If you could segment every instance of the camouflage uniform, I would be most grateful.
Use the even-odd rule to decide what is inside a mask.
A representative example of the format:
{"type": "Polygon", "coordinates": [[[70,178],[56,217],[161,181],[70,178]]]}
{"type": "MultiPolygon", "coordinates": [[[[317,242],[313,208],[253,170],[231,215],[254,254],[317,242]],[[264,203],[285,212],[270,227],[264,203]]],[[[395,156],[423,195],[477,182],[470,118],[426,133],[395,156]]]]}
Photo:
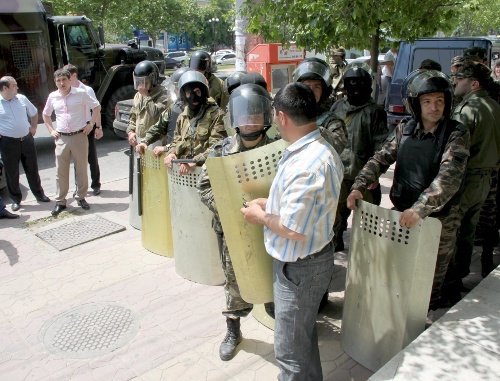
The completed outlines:
{"type": "Polygon", "coordinates": [[[344,92],[343,77],[347,67],[347,62],[344,61],[340,64],[334,63],[330,63],[330,66],[333,92],[335,96],[339,92],[344,92]]]}
{"type": "MultiPolygon", "coordinates": [[[[431,305],[439,300],[441,290],[449,263],[452,257],[455,244],[456,232],[460,222],[457,213],[459,206],[458,201],[460,197],[456,197],[449,210],[438,214],[460,189],[466,166],[467,158],[469,154],[470,135],[467,129],[459,123],[449,136],[443,152],[437,176],[418,198],[411,207],[422,219],[428,216],[437,217],[442,222],[442,227],[431,297],[431,305]]],[[[358,190],[363,193],[369,185],[377,182],[380,176],[394,163],[398,164],[398,152],[406,123],[399,124],[386,141],[381,149],[370,159],[359,173],[355,180],[351,190],[358,190]]],[[[422,139],[431,132],[426,133],[418,123],[413,133],[417,138],[422,139]]],[[[442,122],[435,132],[436,136],[442,127],[442,122]]]]}
{"type": "Polygon", "coordinates": [[[202,166],[207,157],[209,148],[218,141],[227,136],[224,126],[223,118],[224,114],[220,108],[213,101],[209,100],[201,109],[197,115],[192,115],[190,108],[186,106],[184,110],[177,120],[176,124],[176,128],[172,142],[167,154],[174,153],[180,159],[193,155],[193,159],[195,159],[198,166],[202,166]],[[196,125],[196,129],[192,135],[191,130],[191,124],[204,113],[196,125]]]}
{"type": "MultiPolygon", "coordinates": [[[[227,317],[234,319],[247,316],[251,312],[253,305],[243,300],[240,294],[239,289],[222,227],[210,182],[206,166],[204,165],[198,181],[198,188],[201,200],[214,214],[212,222],[212,226],[218,236],[222,267],[226,278],[224,289],[226,297],[226,308],[222,313],[227,317]]],[[[214,144],[209,150],[208,157],[220,157],[235,154],[247,150],[243,145],[239,135],[233,135],[214,144]]],[[[273,142],[266,134],[261,141],[252,149],[260,147],[273,142]]]]}
{"type": "Polygon", "coordinates": [[[143,97],[138,91],[134,97],[134,105],[131,109],[129,122],[127,130],[127,134],[130,132],[135,132],[139,138],[144,138],[149,128],[157,122],[162,112],[171,106],[172,101],[168,92],[163,86],[157,86],[153,91],[150,96],[143,97]]]}
{"type": "Polygon", "coordinates": [[[464,192],[460,204],[460,215],[461,223],[456,245],[455,261],[459,277],[463,278],[469,274],[471,259],[474,243],[474,236],[480,213],[481,208],[491,189],[491,174],[496,168],[499,162],[500,132],[500,106],[488,96],[486,90],[482,89],[468,94],[453,112],[452,118],[463,124],[469,129],[471,136],[470,157],[467,164],[464,192]]]}
{"type": "Polygon", "coordinates": [[[226,111],[226,107],[228,103],[229,99],[228,93],[224,89],[224,82],[213,74],[211,73],[208,79],[209,91],[209,95],[225,113],[226,111]]]}
{"type": "Polygon", "coordinates": [[[149,145],[157,141],[162,139],[165,135],[167,136],[166,145],[170,144],[173,139],[173,137],[175,130],[175,126],[178,116],[182,113],[185,106],[183,102],[179,100],[169,106],[160,116],[158,120],[147,132],[142,142],[149,145]]]}
{"type": "MultiPolygon", "coordinates": [[[[382,145],[388,134],[387,121],[387,116],[385,111],[370,98],[366,104],[359,106],[350,105],[346,97],[334,103],[332,110],[336,115],[344,120],[346,125],[348,141],[347,147],[341,153],[341,157],[344,167],[344,177],[341,188],[334,227],[334,231],[335,235],[333,241],[336,248],[342,240],[342,236],[348,225],[347,221],[351,211],[347,207],[347,198],[355,178],[364,165],[368,160],[382,145]]],[[[379,205],[381,199],[379,187],[373,191],[369,190],[363,193],[364,200],[379,205]]]]}

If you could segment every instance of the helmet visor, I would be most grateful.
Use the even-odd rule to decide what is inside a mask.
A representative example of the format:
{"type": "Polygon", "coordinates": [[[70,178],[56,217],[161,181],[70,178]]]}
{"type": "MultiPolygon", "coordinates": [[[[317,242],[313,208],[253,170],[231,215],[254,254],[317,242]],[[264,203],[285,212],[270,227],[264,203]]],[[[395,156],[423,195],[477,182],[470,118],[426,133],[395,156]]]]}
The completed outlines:
{"type": "Polygon", "coordinates": [[[329,67],[322,64],[318,62],[312,61],[304,61],[298,66],[293,75],[293,79],[295,82],[304,80],[309,79],[322,79],[328,87],[331,85],[331,73],[329,67]]]}
{"type": "Polygon", "coordinates": [[[134,75],[133,74],[134,88],[136,90],[138,90],[140,88],[144,88],[149,91],[152,85],[152,81],[150,77],[138,77],[134,75]]]}
{"type": "Polygon", "coordinates": [[[451,91],[452,85],[448,76],[441,72],[434,70],[426,70],[413,77],[407,86],[406,97],[418,97],[420,94],[425,93],[438,92],[451,91]],[[428,81],[432,78],[441,78],[447,81],[436,81],[434,80],[428,81]]]}
{"type": "Polygon", "coordinates": [[[259,95],[254,94],[250,95],[243,95],[231,98],[228,107],[231,118],[231,127],[236,128],[253,126],[255,130],[261,129],[266,126],[271,126],[273,121],[271,100],[259,95]]]}

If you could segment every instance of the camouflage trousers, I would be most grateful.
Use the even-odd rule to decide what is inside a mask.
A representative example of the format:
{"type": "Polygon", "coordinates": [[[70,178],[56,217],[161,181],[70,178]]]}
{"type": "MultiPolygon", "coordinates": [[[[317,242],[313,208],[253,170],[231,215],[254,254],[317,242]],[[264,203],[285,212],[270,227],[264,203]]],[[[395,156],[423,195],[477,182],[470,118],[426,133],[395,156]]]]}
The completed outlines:
{"type": "Polygon", "coordinates": [[[475,234],[475,246],[481,246],[484,244],[489,244],[494,245],[498,244],[498,230],[499,226],[497,205],[498,199],[498,174],[499,170],[498,168],[492,172],[491,179],[491,185],[490,190],[481,210],[475,234]]]}
{"type": "Polygon", "coordinates": [[[216,232],[218,240],[220,257],[225,279],[224,289],[226,298],[226,309],[223,310],[222,314],[227,317],[234,319],[247,316],[253,310],[253,304],[248,303],[242,299],[232,263],[226,241],[223,233],[216,232]]]}
{"type": "Polygon", "coordinates": [[[478,223],[481,209],[490,191],[491,185],[491,169],[478,169],[476,170],[467,170],[464,181],[464,190],[460,200],[459,212],[461,221],[456,243],[455,260],[456,269],[460,278],[466,277],[470,272],[470,267],[474,243],[474,238],[476,227],[478,223]]]}
{"type": "MultiPolygon", "coordinates": [[[[347,198],[355,181],[343,179],[341,187],[334,225],[333,227],[334,235],[333,241],[334,247],[337,247],[338,242],[342,237],[343,233],[347,230],[348,224],[348,219],[352,211],[347,206],[347,198]]],[[[363,193],[363,200],[376,205],[380,205],[381,199],[381,195],[380,184],[375,190],[368,190],[363,193]]]]}
{"type": "Polygon", "coordinates": [[[441,295],[441,290],[446,278],[446,283],[453,281],[447,277],[451,276],[454,277],[455,272],[451,268],[447,275],[448,268],[453,266],[453,255],[455,247],[457,232],[460,225],[459,204],[453,206],[447,214],[443,216],[439,215],[435,217],[440,220],[442,227],[433,281],[431,296],[431,303],[438,301],[441,295]]]}

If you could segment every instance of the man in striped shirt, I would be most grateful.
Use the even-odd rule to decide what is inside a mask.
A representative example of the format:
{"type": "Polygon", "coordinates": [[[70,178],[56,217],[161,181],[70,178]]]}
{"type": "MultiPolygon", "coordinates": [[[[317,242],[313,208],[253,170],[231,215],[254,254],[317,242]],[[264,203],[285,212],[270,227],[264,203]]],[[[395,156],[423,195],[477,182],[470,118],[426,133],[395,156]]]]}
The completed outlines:
{"type": "Polygon", "coordinates": [[[332,231],[343,174],[343,165],[337,153],[321,136],[316,123],[315,96],[308,87],[300,83],[292,83],[281,89],[276,95],[274,102],[275,121],[283,138],[291,144],[285,151],[278,165],[276,176],[270,189],[269,198],[252,200],[241,211],[247,223],[264,225],[264,237],[266,249],[274,259],[273,272],[273,287],[275,307],[275,355],[280,368],[279,380],[323,380],[319,351],[316,318],[321,298],[327,290],[333,272],[334,250],[331,241],[333,237],[332,231]]]}

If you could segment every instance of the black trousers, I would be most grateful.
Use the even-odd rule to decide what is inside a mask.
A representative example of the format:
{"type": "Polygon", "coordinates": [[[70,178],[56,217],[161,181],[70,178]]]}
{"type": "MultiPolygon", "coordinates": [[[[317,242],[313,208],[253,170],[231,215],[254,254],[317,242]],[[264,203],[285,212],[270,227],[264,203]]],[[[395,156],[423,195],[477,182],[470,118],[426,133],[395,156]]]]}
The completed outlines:
{"type": "Polygon", "coordinates": [[[0,139],[0,153],[2,157],[7,185],[10,196],[13,203],[20,203],[22,199],[22,195],[19,183],[19,178],[20,174],[19,167],[19,162],[21,162],[28,181],[31,192],[37,197],[41,196],[44,192],[42,187],[38,169],[37,156],[33,135],[29,134],[21,139],[3,136],[0,139]]]}
{"type": "MultiPolygon", "coordinates": [[[[95,126],[91,133],[87,136],[89,144],[88,147],[88,160],[91,178],[91,182],[90,186],[92,189],[101,188],[100,175],[100,168],[99,168],[97,152],[96,147],[96,140],[94,136],[95,132],[95,126]]],[[[76,184],[76,176],[75,178],[75,186],[76,184]]]]}

